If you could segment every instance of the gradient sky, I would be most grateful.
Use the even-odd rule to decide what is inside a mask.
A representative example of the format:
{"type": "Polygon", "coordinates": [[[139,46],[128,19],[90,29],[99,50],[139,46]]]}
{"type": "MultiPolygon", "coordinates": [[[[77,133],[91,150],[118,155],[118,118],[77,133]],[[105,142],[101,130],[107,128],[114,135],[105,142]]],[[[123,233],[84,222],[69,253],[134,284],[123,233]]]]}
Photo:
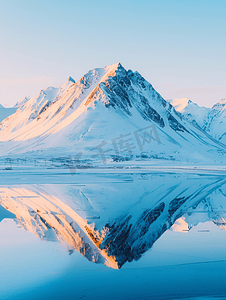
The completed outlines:
{"type": "Polygon", "coordinates": [[[77,80],[91,69],[119,62],[127,69],[137,70],[148,80],[165,99],[187,97],[200,105],[210,107],[215,103],[226,97],[226,0],[220,0],[141,0],[87,1],[65,0],[41,0],[37,1],[25,0],[0,0],[0,102],[5,106],[11,106],[26,96],[33,96],[41,90],[50,86],[58,86],[64,83],[70,75],[77,80]]]}

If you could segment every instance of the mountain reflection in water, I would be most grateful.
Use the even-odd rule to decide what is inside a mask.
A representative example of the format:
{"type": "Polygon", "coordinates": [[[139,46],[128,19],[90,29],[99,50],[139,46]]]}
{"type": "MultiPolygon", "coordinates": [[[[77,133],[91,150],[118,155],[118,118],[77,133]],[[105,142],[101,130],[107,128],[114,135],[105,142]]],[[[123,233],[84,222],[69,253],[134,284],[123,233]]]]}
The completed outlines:
{"type": "Polygon", "coordinates": [[[177,231],[188,231],[200,222],[212,221],[222,229],[226,229],[225,209],[226,185],[226,178],[221,176],[204,176],[180,174],[175,175],[153,174],[132,174],[126,176],[125,180],[121,182],[113,181],[98,183],[90,181],[81,185],[72,184],[68,185],[30,185],[0,186],[0,205],[10,213],[15,214],[7,217],[15,217],[18,225],[41,239],[53,241],[59,240],[71,254],[76,250],[89,260],[98,263],[102,263],[111,268],[119,269],[128,261],[138,260],[162,235],[166,230],[171,229],[177,231]]]}

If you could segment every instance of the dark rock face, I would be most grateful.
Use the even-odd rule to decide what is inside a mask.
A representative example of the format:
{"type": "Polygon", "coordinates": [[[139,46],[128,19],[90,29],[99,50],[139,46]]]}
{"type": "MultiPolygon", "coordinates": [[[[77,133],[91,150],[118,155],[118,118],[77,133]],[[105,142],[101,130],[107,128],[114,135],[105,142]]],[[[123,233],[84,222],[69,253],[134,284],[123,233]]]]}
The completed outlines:
{"type": "Polygon", "coordinates": [[[148,232],[152,224],[161,216],[163,212],[166,204],[162,202],[153,209],[147,210],[142,213],[135,223],[131,223],[132,216],[130,215],[121,222],[119,224],[115,223],[111,225],[107,224],[105,228],[108,228],[109,232],[104,240],[100,246],[101,249],[107,250],[109,256],[115,256],[120,268],[126,261],[138,260],[144,252],[146,252],[163,233],[167,230],[168,226],[164,223],[160,225],[157,230],[152,231],[148,239],[143,240],[143,238],[148,232]]]}
{"type": "Polygon", "coordinates": [[[106,104],[106,107],[112,106],[113,108],[118,107],[124,111],[127,115],[132,116],[132,115],[129,109],[130,108],[132,107],[130,100],[128,95],[123,87],[124,86],[117,85],[113,78],[110,78],[108,83],[110,84],[108,85],[104,83],[103,82],[100,86],[104,91],[108,98],[109,102],[109,103],[106,104]]]}
{"type": "Polygon", "coordinates": [[[153,121],[158,124],[161,128],[165,127],[164,121],[163,120],[157,111],[151,107],[148,101],[144,96],[140,95],[140,102],[135,102],[134,100],[134,105],[142,116],[143,116],[144,119],[153,121]]]}
{"type": "Polygon", "coordinates": [[[137,109],[144,119],[153,121],[161,127],[163,128],[165,125],[163,120],[157,111],[150,105],[150,101],[145,96],[141,94],[140,89],[147,92],[153,96],[153,98],[158,98],[162,103],[166,101],[161,98],[161,97],[145,79],[137,72],[133,73],[130,69],[128,72],[122,67],[119,67],[114,77],[110,77],[106,83],[102,83],[101,87],[104,91],[109,101],[106,106],[118,107],[124,111],[127,115],[131,116],[132,114],[130,110],[133,106],[137,109]]]}
{"type": "Polygon", "coordinates": [[[112,225],[108,224],[104,227],[108,228],[108,233],[103,241],[100,245],[100,249],[105,249],[109,256],[115,257],[120,269],[124,263],[139,259],[147,250],[151,248],[156,241],[161,237],[163,233],[171,227],[177,219],[183,215],[183,211],[182,208],[185,203],[190,203],[191,195],[187,196],[176,197],[167,204],[166,202],[162,202],[154,207],[154,208],[143,211],[139,217],[134,222],[134,217],[131,215],[126,216],[122,221],[113,223],[112,225]]]}
{"type": "Polygon", "coordinates": [[[141,115],[145,120],[153,122],[162,128],[166,126],[165,122],[167,122],[172,129],[177,132],[188,132],[188,130],[180,123],[182,119],[181,115],[176,112],[173,107],[160,96],[155,90],[150,83],[145,80],[138,72],[134,72],[134,73],[130,70],[126,71],[120,64],[115,75],[116,76],[109,77],[107,81],[100,84],[100,88],[102,89],[108,100],[109,101],[105,104],[107,108],[108,107],[120,108],[127,116],[132,116],[132,108],[134,107],[141,115]],[[167,112],[165,117],[158,112],[163,110],[160,108],[163,108],[167,112]],[[156,110],[155,106],[159,107],[159,111],[156,110]]]}
{"type": "Polygon", "coordinates": [[[51,103],[49,100],[41,109],[38,114],[39,115],[41,115],[45,110],[46,112],[46,110],[51,104],[51,103]]]}
{"type": "Polygon", "coordinates": [[[170,202],[168,210],[170,216],[172,216],[179,207],[184,203],[185,203],[188,198],[183,197],[179,197],[174,199],[170,202]]]}
{"type": "Polygon", "coordinates": [[[169,125],[173,130],[178,131],[184,132],[188,132],[185,127],[178,122],[170,113],[168,113],[168,117],[169,125]]]}

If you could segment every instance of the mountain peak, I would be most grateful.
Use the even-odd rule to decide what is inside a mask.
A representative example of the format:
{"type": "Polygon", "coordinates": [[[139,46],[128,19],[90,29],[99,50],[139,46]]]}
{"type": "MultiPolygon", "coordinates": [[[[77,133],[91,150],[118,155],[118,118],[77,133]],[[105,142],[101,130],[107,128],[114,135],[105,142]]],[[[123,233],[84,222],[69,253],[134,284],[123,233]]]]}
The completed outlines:
{"type": "Polygon", "coordinates": [[[211,108],[213,109],[221,109],[225,107],[226,105],[226,98],[222,99],[211,108]]]}
{"type": "Polygon", "coordinates": [[[226,102],[226,98],[222,99],[218,102],[221,104],[224,104],[225,106],[226,102]]]}
{"type": "Polygon", "coordinates": [[[18,108],[25,104],[29,99],[30,101],[30,97],[25,96],[21,101],[17,102],[14,106],[16,108],[18,108]]]}
{"type": "Polygon", "coordinates": [[[68,83],[69,81],[75,83],[75,81],[70,75],[68,78],[68,83]]]}
{"type": "Polygon", "coordinates": [[[174,99],[170,99],[169,102],[170,102],[173,107],[174,105],[175,110],[179,112],[182,112],[188,104],[192,104],[192,101],[187,98],[176,98],[174,99]]]}
{"type": "Polygon", "coordinates": [[[112,71],[116,72],[120,72],[121,71],[126,72],[125,68],[123,67],[121,63],[117,63],[115,64],[109,65],[104,68],[106,70],[104,71],[110,72],[114,72],[112,71]]]}
{"type": "Polygon", "coordinates": [[[105,68],[109,68],[114,69],[123,68],[123,67],[119,61],[118,63],[112,64],[105,67],[105,68]]]}

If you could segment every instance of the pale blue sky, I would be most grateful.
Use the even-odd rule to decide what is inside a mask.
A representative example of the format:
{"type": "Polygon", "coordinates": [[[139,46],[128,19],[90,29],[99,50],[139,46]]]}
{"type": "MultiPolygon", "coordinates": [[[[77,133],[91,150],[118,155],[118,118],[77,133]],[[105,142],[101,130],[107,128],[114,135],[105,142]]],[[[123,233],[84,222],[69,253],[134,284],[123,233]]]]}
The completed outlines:
{"type": "Polygon", "coordinates": [[[56,0],[0,0],[0,103],[6,106],[12,105],[27,95],[33,96],[43,89],[51,85],[58,86],[66,81],[69,75],[77,80],[85,73],[91,69],[119,62],[127,69],[137,70],[156,88],[165,99],[181,97],[187,97],[201,105],[211,106],[226,96],[226,0],[160,0],[156,1],[148,0],[133,1],[133,0],[96,1],[56,0]]]}

